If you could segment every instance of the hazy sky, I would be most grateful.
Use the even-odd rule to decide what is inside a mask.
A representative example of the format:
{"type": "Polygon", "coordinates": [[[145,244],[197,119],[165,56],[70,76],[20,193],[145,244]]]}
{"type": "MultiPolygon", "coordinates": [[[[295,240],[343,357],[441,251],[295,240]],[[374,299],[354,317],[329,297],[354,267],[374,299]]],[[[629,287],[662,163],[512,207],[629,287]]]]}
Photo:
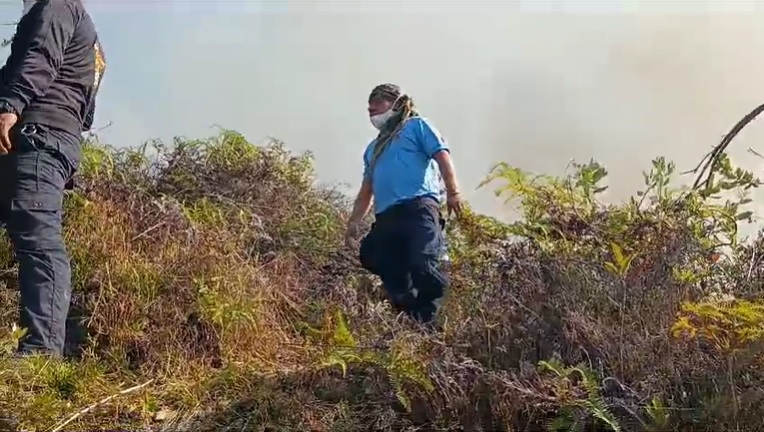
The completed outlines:
{"type": "MultiPolygon", "coordinates": [[[[132,146],[148,138],[181,135],[197,137],[214,134],[213,123],[239,130],[255,142],[272,135],[284,140],[294,151],[311,150],[316,154],[318,175],[322,180],[348,182],[355,188],[360,180],[362,150],[374,134],[366,116],[365,103],[370,88],[383,81],[402,85],[448,138],[466,194],[479,210],[505,216],[504,207],[490,193],[473,191],[493,163],[504,160],[532,171],[561,174],[571,158],[601,160],[610,170],[611,199],[618,199],[636,190],[651,159],[663,155],[690,169],[737,120],[764,100],[764,1],[538,1],[421,0],[417,1],[96,0],[87,0],[107,53],[108,68],[98,103],[97,124],[115,123],[102,133],[107,143],[132,146]]],[[[759,172],[764,162],[746,153],[747,146],[764,151],[764,125],[753,125],[733,144],[735,161],[759,172]]],[[[21,0],[1,0],[0,20],[12,21],[20,11],[21,0]]]]}

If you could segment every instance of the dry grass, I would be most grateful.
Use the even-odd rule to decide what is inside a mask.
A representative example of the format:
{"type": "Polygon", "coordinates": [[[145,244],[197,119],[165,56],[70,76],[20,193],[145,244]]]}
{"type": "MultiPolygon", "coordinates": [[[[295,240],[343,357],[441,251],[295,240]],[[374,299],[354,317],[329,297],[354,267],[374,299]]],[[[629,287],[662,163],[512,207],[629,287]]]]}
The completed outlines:
{"type": "MultiPolygon", "coordinates": [[[[523,199],[527,220],[511,227],[472,213],[450,231],[454,285],[441,317],[445,332],[433,335],[392,314],[377,288],[341,243],[346,198],[313,185],[310,156],[292,156],[279,144],[255,148],[234,132],[203,141],[178,141],[150,159],[144,149],[118,151],[89,143],[77,190],[67,200],[66,236],[73,256],[75,287],[69,338],[70,360],[59,362],[42,359],[15,361],[0,357],[0,416],[7,419],[0,429],[52,430],[69,421],[62,430],[304,430],[327,431],[386,430],[567,430],[571,428],[639,430],[730,430],[763,427],[758,310],[742,302],[708,303],[705,296],[720,287],[757,299],[761,290],[758,242],[733,247],[730,260],[716,263],[708,260],[713,240],[730,233],[725,217],[738,210],[731,207],[715,213],[701,197],[681,200],[664,185],[647,189],[654,201],[610,207],[598,204],[583,178],[597,170],[586,165],[569,179],[533,183],[516,171],[500,166],[495,174],[523,199]],[[675,326],[681,304],[712,304],[703,312],[685,312],[683,329],[675,326]],[[519,241],[507,242],[509,234],[521,235],[519,241]],[[735,339],[737,351],[722,342],[735,339]],[[127,387],[149,384],[120,395],[127,387]]],[[[9,289],[0,292],[6,308],[0,315],[0,326],[11,329],[16,301],[10,250],[6,241],[0,248],[0,260],[9,289]]],[[[2,350],[10,353],[15,335],[7,333],[2,350]]]]}

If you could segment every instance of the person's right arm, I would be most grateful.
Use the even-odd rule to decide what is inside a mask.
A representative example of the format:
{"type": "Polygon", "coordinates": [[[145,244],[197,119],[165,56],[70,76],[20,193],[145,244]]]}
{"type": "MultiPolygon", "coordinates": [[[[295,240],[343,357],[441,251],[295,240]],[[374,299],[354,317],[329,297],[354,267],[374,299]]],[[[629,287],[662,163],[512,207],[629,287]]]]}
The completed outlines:
{"type": "Polygon", "coordinates": [[[350,219],[350,224],[356,224],[361,222],[368,212],[372,204],[373,198],[371,183],[369,175],[365,175],[362,182],[361,186],[354,203],[353,210],[350,219]]]}
{"type": "Polygon", "coordinates": [[[351,216],[348,222],[350,226],[360,223],[369,211],[373,201],[373,195],[371,181],[371,175],[370,164],[368,158],[368,148],[363,157],[363,178],[361,186],[355,200],[351,216]]]}

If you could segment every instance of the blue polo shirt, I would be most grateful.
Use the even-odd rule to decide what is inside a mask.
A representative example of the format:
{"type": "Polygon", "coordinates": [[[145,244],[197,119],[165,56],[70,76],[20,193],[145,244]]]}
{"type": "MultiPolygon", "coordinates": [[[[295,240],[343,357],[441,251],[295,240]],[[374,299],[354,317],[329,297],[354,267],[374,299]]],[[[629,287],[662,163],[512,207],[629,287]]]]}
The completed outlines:
{"type": "MultiPolygon", "coordinates": [[[[426,118],[414,117],[407,120],[399,134],[379,157],[375,164],[371,179],[376,214],[380,214],[393,205],[406,200],[422,196],[431,196],[440,202],[440,179],[438,166],[433,156],[441,150],[449,150],[447,142],[437,130],[426,118]]],[[[367,146],[364,155],[364,177],[369,176],[369,166],[376,139],[367,146]]]]}

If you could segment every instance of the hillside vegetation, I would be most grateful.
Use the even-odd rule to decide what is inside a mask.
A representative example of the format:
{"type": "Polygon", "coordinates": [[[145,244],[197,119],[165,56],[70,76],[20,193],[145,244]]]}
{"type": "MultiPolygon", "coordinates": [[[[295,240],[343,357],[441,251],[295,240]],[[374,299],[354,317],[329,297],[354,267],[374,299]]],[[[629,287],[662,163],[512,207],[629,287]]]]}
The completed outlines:
{"type": "Polygon", "coordinates": [[[69,338],[70,361],[8,358],[21,331],[14,328],[17,292],[12,254],[6,240],[0,246],[0,264],[7,289],[1,289],[3,342],[0,348],[0,430],[42,430],[356,431],[373,430],[566,431],[570,430],[679,431],[761,430],[764,426],[764,324],[762,239],[737,243],[737,224],[751,216],[743,210],[744,198],[727,202],[719,194],[755,188],[759,181],[722,158],[709,185],[694,192],[672,186],[675,166],[659,157],[645,176],[645,187],[621,205],[605,205],[597,200],[608,173],[595,162],[573,166],[565,178],[534,176],[503,164],[497,165],[483,187],[495,187],[500,198],[519,204],[524,218],[510,225],[470,212],[449,227],[453,285],[441,315],[442,333],[432,334],[391,313],[376,280],[360,269],[342,240],[348,199],[313,182],[311,155],[292,155],[279,143],[256,147],[235,132],[225,131],[216,137],[119,151],[89,141],[76,190],[66,198],[66,236],[73,259],[75,286],[69,338]]]}

